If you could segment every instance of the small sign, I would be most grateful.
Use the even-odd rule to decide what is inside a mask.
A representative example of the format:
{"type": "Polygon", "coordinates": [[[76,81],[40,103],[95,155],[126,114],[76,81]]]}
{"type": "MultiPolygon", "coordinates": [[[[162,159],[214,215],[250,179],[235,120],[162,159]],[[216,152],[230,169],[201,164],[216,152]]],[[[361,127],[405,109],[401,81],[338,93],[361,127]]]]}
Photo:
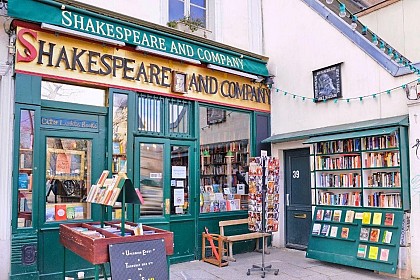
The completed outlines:
{"type": "Polygon", "coordinates": [[[111,278],[114,280],[142,279],[147,280],[165,280],[169,279],[164,239],[158,239],[154,240],[145,241],[114,244],[109,245],[109,251],[111,271],[111,278]]]}
{"type": "Polygon", "coordinates": [[[186,177],[186,166],[172,166],[172,178],[175,179],[185,179],[186,177]]]}
{"type": "Polygon", "coordinates": [[[315,102],[325,101],[329,99],[334,99],[342,97],[341,84],[341,64],[337,64],[328,67],[313,71],[313,76],[314,98],[315,102]]]}

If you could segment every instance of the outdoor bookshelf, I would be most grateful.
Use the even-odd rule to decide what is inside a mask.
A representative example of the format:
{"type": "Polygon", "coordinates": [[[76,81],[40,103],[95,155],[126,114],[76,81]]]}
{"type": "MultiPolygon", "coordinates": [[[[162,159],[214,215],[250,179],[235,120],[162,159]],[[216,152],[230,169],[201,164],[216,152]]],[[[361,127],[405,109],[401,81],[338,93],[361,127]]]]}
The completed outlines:
{"type": "Polygon", "coordinates": [[[312,144],[311,162],[312,184],[311,188],[312,196],[312,203],[315,208],[306,257],[342,264],[396,274],[404,210],[409,209],[409,186],[407,170],[408,156],[406,145],[406,127],[392,127],[356,133],[346,133],[336,136],[325,136],[315,137],[306,142],[312,144]],[[392,225],[385,224],[385,217],[393,216],[392,225]],[[351,213],[355,216],[349,221],[346,213],[351,213]]]}

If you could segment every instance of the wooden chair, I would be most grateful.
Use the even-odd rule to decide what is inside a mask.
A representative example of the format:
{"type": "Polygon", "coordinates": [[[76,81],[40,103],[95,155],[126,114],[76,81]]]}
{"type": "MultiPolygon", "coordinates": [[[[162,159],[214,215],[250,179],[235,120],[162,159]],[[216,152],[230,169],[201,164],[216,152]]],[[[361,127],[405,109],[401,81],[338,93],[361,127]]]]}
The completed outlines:
{"type": "Polygon", "coordinates": [[[223,257],[227,251],[225,247],[226,241],[225,243],[226,238],[218,234],[212,234],[204,232],[202,234],[202,260],[204,261],[220,267],[228,266],[228,261],[223,258],[223,257]]]}

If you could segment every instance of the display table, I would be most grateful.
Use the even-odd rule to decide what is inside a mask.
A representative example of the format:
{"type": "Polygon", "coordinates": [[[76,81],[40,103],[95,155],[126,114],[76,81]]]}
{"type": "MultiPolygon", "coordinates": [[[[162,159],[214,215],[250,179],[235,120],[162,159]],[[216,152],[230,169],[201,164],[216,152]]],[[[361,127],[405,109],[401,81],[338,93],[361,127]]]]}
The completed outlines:
{"type": "MultiPolygon", "coordinates": [[[[154,240],[160,239],[164,240],[166,255],[172,255],[174,250],[173,241],[173,233],[171,232],[148,226],[142,225],[144,235],[134,235],[134,228],[138,225],[130,222],[125,222],[125,236],[121,236],[121,229],[120,222],[103,222],[104,226],[102,229],[100,222],[85,223],[60,224],[60,241],[65,248],[70,250],[89,262],[95,265],[95,279],[99,279],[99,265],[104,270],[104,264],[110,261],[108,246],[115,244],[154,240]]],[[[65,269],[65,260],[64,267],[65,269]]]]}

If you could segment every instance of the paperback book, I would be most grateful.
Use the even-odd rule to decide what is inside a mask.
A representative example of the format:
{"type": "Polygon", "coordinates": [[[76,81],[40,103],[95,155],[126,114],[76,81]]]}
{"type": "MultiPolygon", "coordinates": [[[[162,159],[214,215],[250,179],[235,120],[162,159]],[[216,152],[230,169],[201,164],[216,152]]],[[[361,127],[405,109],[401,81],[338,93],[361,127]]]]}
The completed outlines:
{"type": "Polygon", "coordinates": [[[370,237],[369,241],[372,242],[377,242],[379,241],[380,229],[374,228],[372,228],[370,233],[370,237]]]}
{"type": "Polygon", "coordinates": [[[330,228],[330,225],[329,224],[325,224],[322,226],[321,235],[326,236],[328,236],[330,228]]]}
{"type": "Polygon", "coordinates": [[[346,239],[348,238],[349,234],[349,228],[347,227],[343,227],[341,233],[341,238],[346,239]]]}
{"type": "Polygon", "coordinates": [[[376,246],[370,246],[369,251],[368,258],[370,259],[377,260],[378,254],[378,249],[380,249],[376,246]]]}
{"type": "Polygon", "coordinates": [[[332,210],[325,210],[324,219],[326,221],[331,221],[332,217],[332,210]]]}
{"type": "Polygon", "coordinates": [[[364,241],[368,241],[369,239],[370,228],[366,228],[362,227],[360,233],[360,240],[364,241]]]}
{"type": "Polygon", "coordinates": [[[319,235],[321,230],[321,224],[317,223],[314,223],[313,227],[312,234],[317,235],[319,235]]]}
{"type": "Polygon", "coordinates": [[[382,217],[382,213],[375,212],[373,215],[373,217],[372,224],[375,225],[380,225],[381,223],[382,217]]]}
{"type": "Polygon", "coordinates": [[[324,210],[322,209],[318,209],[316,215],[316,220],[323,220],[324,212],[324,210]]]}
{"type": "Polygon", "coordinates": [[[338,222],[342,221],[341,220],[341,218],[342,210],[334,210],[333,215],[333,221],[338,222]]]}
{"type": "Polygon", "coordinates": [[[388,261],[389,255],[389,249],[383,248],[382,248],[380,254],[380,260],[383,261],[388,261]]]}
{"type": "Polygon", "coordinates": [[[392,236],[392,232],[388,230],[385,230],[383,234],[382,241],[384,243],[389,243],[387,244],[391,243],[392,236]]]}
{"type": "Polygon", "coordinates": [[[364,258],[366,257],[367,245],[363,244],[359,244],[357,253],[357,257],[364,258]]]}
{"type": "Polygon", "coordinates": [[[394,213],[386,213],[385,216],[384,225],[389,226],[393,226],[394,220],[394,213]]]}
{"type": "Polygon", "coordinates": [[[362,223],[363,224],[370,224],[371,218],[371,212],[363,212],[362,223]]]}
{"type": "Polygon", "coordinates": [[[346,212],[345,221],[347,223],[352,223],[354,221],[355,211],[351,210],[347,210],[346,212]]]}
{"type": "Polygon", "coordinates": [[[338,227],[336,226],[332,226],[330,230],[330,237],[337,237],[338,227]]]}

